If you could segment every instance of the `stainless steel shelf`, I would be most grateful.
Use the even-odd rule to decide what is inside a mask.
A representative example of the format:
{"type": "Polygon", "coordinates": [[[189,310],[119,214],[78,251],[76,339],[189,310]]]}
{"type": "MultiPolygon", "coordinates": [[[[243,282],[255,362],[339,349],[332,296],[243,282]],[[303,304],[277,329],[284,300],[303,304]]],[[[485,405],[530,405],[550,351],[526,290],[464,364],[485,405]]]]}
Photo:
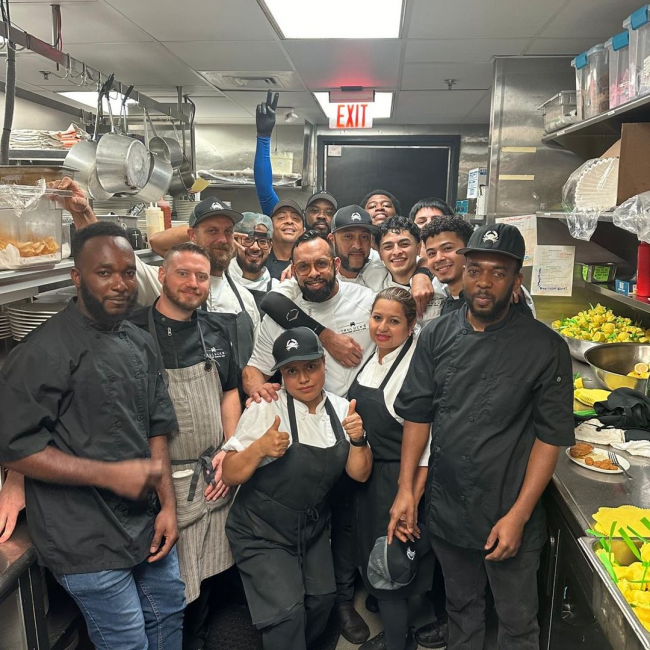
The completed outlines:
{"type": "MultiPolygon", "coordinates": [[[[540,211],[536,213],[538,218],[543,218],[560,219],[558,220],[566,219],[567,214],[566,212],[544,211],[540,211]]],[[[598,218],[598,222],[604,222],[613,223],[613,218],[612,213],[601,213],[598,218]]]]}
{"type": "MultiPolygon", "coordinates": [[[[70,281],[70,270],[73,266],[73,260],[69,258],[52,267],[20,271],[0,271],[0,305],[31,297],[37,294],[40,288],[63,282],[70,281]]],[[[149,262],[160,261],[160,257],[150,249],[134,251],[142,261],[149,262]]]]}
{"type": "Polygon", "coordinates": [[[650,313],[650,299],[646,299],[628,296],[618,293],[604,284],[589,283],[585,281],[584,286],[589,290],[613,300],[629,306],[639,311],[650,313]]]}
{"type": "Polygon", "coordinates": [[[67,155],[68,150],[51,150],[21,149],[10,149],[9,154],[9,159],[23,161],[23,160],[54,161],[63,161],[67,155]]]}
{"type": "MultiPolygon", "coordinates": [[[[210,181],[209,188],[226,189],[255,189],[255,184],[239,183],[241,184],[233,183],[225,183],[210,181]]],[[[303,190],[302,186],[280,186],[274,185],[273,189],[282,191],[287,190],[303,190]]]]}

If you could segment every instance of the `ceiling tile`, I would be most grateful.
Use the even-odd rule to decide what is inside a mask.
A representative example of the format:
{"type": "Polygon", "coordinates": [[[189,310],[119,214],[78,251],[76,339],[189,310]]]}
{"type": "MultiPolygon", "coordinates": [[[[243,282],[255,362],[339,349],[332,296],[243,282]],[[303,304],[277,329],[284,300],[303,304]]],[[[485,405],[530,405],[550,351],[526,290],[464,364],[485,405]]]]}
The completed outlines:
{"type": "Polygon", "coordinates": [[[595,38],[592,45],[609,37],[622,30],[622,21],[643,4],[640,0],[573,0],[553,21],[539,36],[550,38],[570,38],[578,34],[580,38],[589,37],[595,38]]]}
{"type": "Polygon", "coordinates": [[[408,32],[408,38],[488,38],[531,37],[535,35],[567,0],[540,0],[524,2],[513,2],[513,0],[458,0],[442,3],[429,0],[415,0],[408,32]]]}
{"type": "Polygon", "coordinates": [[[400,91],[394,113],[394,122],[398,124],[460,124],[471,110],[485,96],[485,91],[445,91],[400,91]]]}
{"type": "MultiPolygon", "coordinates": [[[[84,1],[65,4],[61,7],[64,50],[67,51],[69,43],[116,43],[153,40],[150,36],[115,9],[104,3],[84,1]]],[[[52,33],[52,14],[50,8],[39,4],[22,3],[14,6],[12,1],[11,17],[17,26],[50,44],[52,33]]]]}
{"type": "Polygon", "coordinates": [[[473,90],[480,89],[484,90],[492,86],[493,62],[464,64],[452,63],[418,64],[405,64],[403,71],[401,89],[406,90],[448,90],[444,79],[456,79],[458,83],[454,86],[454,90],[473,90]]]}
{"type": "MultiPolygon", "coordinates": [[[[295,109],[307,109],[320,111],[317,103],[312,94],[307,92],[280,92],[279,97],[278,107],[291,107],[295,109]]],[[[229,91],[224,94],[228,97],[248,110],[254,113],[258,104],[266,100],[266,93],[259,92],[229,91]]]]}
{"type": "Polygon", "coordinates": [[[197,97],[192,99],[196,105],[196,117],[202,119],[217,117],[222,118],[247,118],[254,117],[254,111],[253,114],[226,97],[197,97]]]}
{"type": "Polygon", "coordinates": [[[255,0],[185,0],[181,3],[176,0],[105,0],[110,4],[157,39],[161,41],[187,41],[208,40],[217,41],[240,40],[272,40],[276,38],[276,34],[261,8],[255,0]]]}
{"type": "Polygon", "coordinates": [[[375,40],[332,40],[285,40],[285,47],[304,83],[312,90],[321,90],[339,87],[343,85],[359,85],[368,87],[392,89],[396,86],[399,72],[400,44],[399,39],[375,40]]]}
{"type": "Polygon", "coordinates": [[[588,49],[596,43],[596,39],[589,37],[586,38],[581,37],[577,38],[536,38],[526,50],[526,55],[561,55],[574,56],[588,49]]]}
{"type": "Polygon", "coordinates": [[[492,92],[490,90],[486,92],[484,97],[478,103],[468,114],[463,121],[463,124],[489,124],[491,113],[491,98],[492,92]]]}
{"type": "Polygon", "coordinates": [[[406,42],[405,63],[464,62],[489,62],[493,56],[503,55],[504,56],[521,54],[530,40],[525,38],[507,39],[411,39],[406,42]]]}
{"type": "Polygon", "coordinates": [[[196,70],[222,70],[255,71],[259,69],[261,64],[265,70],[284,71],[292,71],[292,66],[279,45],[273,41],[227,41],[223,42],[205,41],[194,41],[192,42],[164,42],[167,48],[196,70]]]}

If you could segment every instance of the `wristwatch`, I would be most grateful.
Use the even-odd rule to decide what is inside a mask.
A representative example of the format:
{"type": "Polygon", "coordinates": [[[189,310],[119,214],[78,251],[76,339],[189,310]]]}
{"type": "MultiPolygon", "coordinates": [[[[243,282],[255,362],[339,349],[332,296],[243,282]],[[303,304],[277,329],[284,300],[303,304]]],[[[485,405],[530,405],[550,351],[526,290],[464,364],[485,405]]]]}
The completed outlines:
{"type": "Polygon", "coordinates": [[[358,447],[362,447],[367,445],[367,435],[364,429],[362,437],[358,440],[354,441],[351,437],[350,440],[350,444],[353,446],[358,447]]]}
{"type": "Polygon", "coordinates": [[[422,267],[417,268],[413,275],[420,274],[426,275],[430,280],[433,280],[433,275],[429,268],[425,266],[420,266],[422,267]]]}

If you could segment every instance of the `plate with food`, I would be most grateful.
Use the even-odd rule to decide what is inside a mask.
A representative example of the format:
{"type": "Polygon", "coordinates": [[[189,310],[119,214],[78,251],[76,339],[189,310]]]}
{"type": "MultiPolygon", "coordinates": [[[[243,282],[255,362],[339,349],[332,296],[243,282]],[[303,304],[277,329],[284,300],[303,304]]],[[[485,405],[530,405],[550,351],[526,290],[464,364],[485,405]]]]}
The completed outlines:
{"type": "Polygon", "coordinates": [[[599,448],[587,443],[580,442],[566,449],[566,454],[571,461],[587,469],[597,472],[607,474],[621,474],[625,470],[629,470],[631,464],[617,453],[618,465],[613,463],[609,458],[607,449],[599,448]]]}

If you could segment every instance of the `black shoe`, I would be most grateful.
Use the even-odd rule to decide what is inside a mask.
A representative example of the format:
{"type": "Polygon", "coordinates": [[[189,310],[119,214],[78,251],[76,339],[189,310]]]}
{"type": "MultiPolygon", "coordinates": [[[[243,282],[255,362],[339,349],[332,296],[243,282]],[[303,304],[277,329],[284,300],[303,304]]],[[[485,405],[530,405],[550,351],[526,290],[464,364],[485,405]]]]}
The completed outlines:
{"type": "Polygon", "coordinates": [[[335,604],[335,610],[341,633],[344,638],[351,643],[357,645],[364,643],[369,637],[370,631],[368,626],[360,615],[356,610],[351,602],[343,602],[335,604]]]}
{"type": "MultiPolygon", "coordinates": [[[[381,632],[361,645],[359,650],[386,650],[386,646],[384,632],[381,632]]],[[[417,650],[417,643],[412,630],[409,630],[406,641],[405,650],[417,650]]]]}
{"type": "Polygon", "coordinates": [[[446,616],[436,621],[426,625],[416,630],[415,635],[418,644],[425,648],[443,649],[447,647],[448,631],[448,620],[446,616]]]}
{"type": "Polygon", "coordinates": [[[379,612],[379,608],[377,599],[373,594],[369,594],[365,601],[365,606],[366,610],[370,612],[375,614],[379,612]]]}

